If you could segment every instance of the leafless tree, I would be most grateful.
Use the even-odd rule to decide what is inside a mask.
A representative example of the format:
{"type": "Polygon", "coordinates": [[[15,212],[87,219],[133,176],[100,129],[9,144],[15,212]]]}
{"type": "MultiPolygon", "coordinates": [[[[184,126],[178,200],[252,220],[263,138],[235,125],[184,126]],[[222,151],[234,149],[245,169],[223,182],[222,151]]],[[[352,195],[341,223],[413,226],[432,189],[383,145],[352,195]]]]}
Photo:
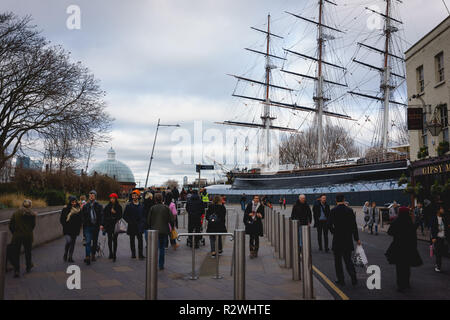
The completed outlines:
{"type": "Polygon", "coordinates": [[[173,179],[171,179],[167,180],[164,184],[165,185],[172,190],[179,187],[179,185],[178,181],[173,179]]]}
{"type": "MultiPolygon", "coordinates": [[[[290,135],[287,139],[281,142],[280,147],[280,158],[281,164],[293,164],[299,168],[305,168],[310,167],[316,164],[317,154],[317,131],[315,127],[311,127],[304,132],[290,135]]],[[[331,162],[339,159],[343,159],[358,156],[360,153],[348,131],[341,127],[328,124],[324,129],[324,152],[323,156],[324,162],[331,162]]]]}
{"type": "Polygon", "coordinates": [[[71,62],[69,53],[58,46],[51,46],[30,23],[31,17],[19,18],[12,13],[0,14],[0,168],[22,148],[28,144],[34,144],[40,138],[48,139],[58,137],[59,142],[66,141],[52,146],[53,150],[60,147],[58,161],[59,166],[64,166],[67,158],[60,160],[60,156],[66,157],[75,142],[90,141],[92,137],[101,136],[109,131],[112,119],[105,111],[106,105],[103,99],[105,94],[100,88],[99,83],[89,71],[79,62],[71,62]]]}

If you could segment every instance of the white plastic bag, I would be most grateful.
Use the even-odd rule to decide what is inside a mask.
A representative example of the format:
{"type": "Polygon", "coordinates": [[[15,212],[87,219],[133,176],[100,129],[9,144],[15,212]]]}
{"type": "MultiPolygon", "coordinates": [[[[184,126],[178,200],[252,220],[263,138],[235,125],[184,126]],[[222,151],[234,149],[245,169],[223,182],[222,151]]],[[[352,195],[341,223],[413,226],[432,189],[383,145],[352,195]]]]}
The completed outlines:
{"type": "Polygon", "coordinates": [[[124,233],[128,232],[127,231],[128,225],[126,221],[122,218],[116,223],[114,232],[117,234],[124,233]]]}
{"type": "Polygon", "coordinates": [[[366,267],[368,264],[368,260],[363,248],[362,245],[357,245],[353,258],[353,263],[358,267],[366,267]]]}

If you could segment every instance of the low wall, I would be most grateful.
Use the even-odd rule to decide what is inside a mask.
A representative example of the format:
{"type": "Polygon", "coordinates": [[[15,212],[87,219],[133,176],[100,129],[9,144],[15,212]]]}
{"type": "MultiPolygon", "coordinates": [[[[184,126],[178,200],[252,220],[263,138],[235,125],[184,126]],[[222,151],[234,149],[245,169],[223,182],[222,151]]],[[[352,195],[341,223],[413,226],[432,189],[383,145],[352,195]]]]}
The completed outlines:
{"type": "MultiPolygon", "coordinates": [[[[36,220],[36,226],[34,230],[34,238],[33,247],[49,242],[62,237],[62,227],[59,221],[61,211],[57,210],[38,214],[36,220]]],[[[0,221],[0,231],[7,231],[8,235],[8,243],[10,243],[12,236],[11,232],[9,230],[9,219],[7,220],[0,221]]]]}

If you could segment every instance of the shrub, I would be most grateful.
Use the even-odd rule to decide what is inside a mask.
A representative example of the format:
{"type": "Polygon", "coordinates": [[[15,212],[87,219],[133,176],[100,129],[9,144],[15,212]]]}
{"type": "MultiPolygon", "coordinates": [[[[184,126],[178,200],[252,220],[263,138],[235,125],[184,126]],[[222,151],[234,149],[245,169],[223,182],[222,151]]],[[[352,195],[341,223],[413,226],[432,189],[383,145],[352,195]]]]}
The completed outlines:
{"type": "Polygon", "coordinates": [[[438,156],[442,156],[446,154],[449,150],[449,142],[445,141],[441,142],[440,142],[436,150],[438,154],[438,156]]]}
{"type": "Polygon", "coordinates": [[[23,205],[23,200],[28,199],[32,200],[32,206],[35,208],[47,207],[47,205],[46,201],[40,198],[30,197],[20,193],[18,194],[6,194],[0,195],[0,203],[3,207],[10,208],[18,208],[23,205]]]}

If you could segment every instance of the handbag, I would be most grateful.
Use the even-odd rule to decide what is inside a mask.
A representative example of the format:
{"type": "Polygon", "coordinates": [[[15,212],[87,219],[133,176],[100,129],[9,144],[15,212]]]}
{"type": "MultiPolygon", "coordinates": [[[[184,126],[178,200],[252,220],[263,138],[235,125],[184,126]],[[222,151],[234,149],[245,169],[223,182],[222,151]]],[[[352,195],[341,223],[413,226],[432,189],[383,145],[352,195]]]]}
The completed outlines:
{"type": "Polygon", "coordinates": [[[172,240],[174,240],[178,238],[178,233],[176,229],[174,228],[173,227],[170,233],[170,236],[172,240]]]}
{"type": "Polygon", "coordinates": [[[122,217],[116,224],[114,229],[114,233],[118,234],[122,233],[126,233],[128,228],[128,224],[122,217]]]}
{"type": "Polygon", "coordinates": [[[360,267],[364,267],[368,265],[368,262],[367,257],[361,244],[356,247],[355,253],[353,257],[353,262],[355,266],[360,267]]]}

